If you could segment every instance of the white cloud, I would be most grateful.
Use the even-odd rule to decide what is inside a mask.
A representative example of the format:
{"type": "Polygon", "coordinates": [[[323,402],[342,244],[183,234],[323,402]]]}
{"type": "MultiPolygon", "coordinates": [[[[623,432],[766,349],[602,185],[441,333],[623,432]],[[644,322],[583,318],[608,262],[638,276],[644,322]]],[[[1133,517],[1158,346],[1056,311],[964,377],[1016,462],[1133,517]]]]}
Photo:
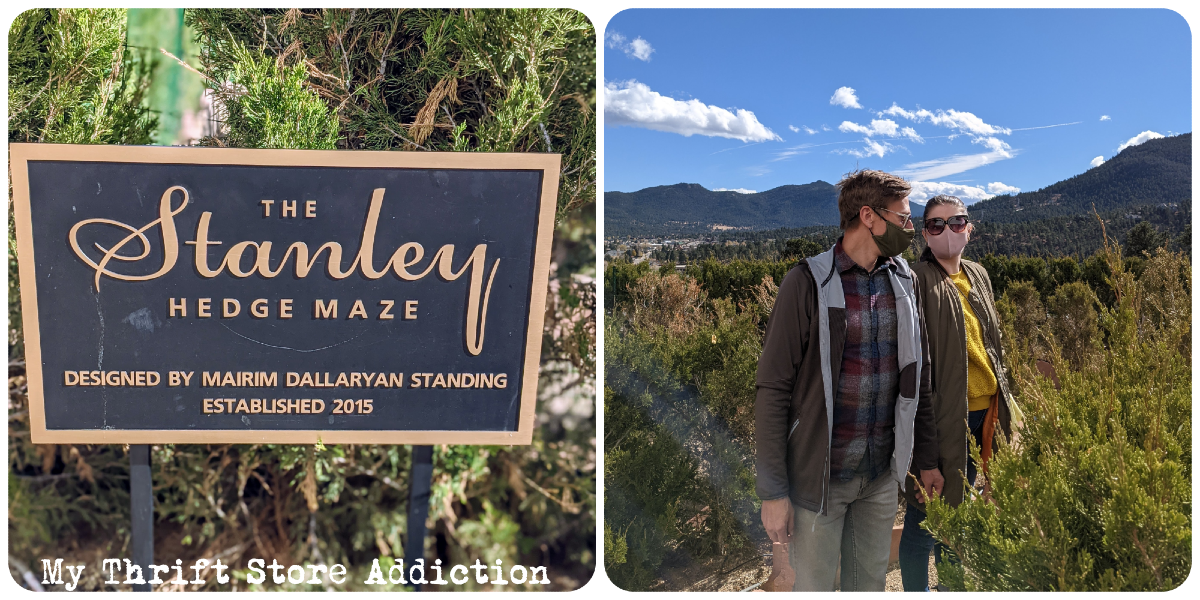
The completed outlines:
{"type": "Polygon", "coordinates": [[[788,126],[791,131],[796,133],[803,132],[807,133],[809,135],[813,135],[818,133],[818,131],[812,128],[805,126],[797,127],[793,125],[788,126]]]}
{"type": "Polygon", "coordinates": [[[831,129],[830,127],[826,125],[822,125],[822,131],[827,131],[825,132],[831,131],[831,129]]]}
{"type": "Polygon", "coordinates": [[[843,132],[849,132],[862,134],[867,136],[904,137],[916,142],[924,142],[914,129],[910,127],[900,128],[897,123],[889,119],[883,120],[872,120],[870,127],[863,126],[849,121],[845,121],[839,126],[839,130],[843,132]]]}
{"type": "Polygon", "coordinates": [[[863,107],[860,104],[853,88],[843,86],[836,90],[830,100],[830,104],[840,106],[847,108],[861,109],[863,107]]]}
{"type": "Polygon", "coordinates": [[[882,158],[888,153],[897,150],[896,146],[885,141],[881,142],[868,137],[863,139],[864,147],[860,149],[837,149],[833,151],[834,153],[851,155],[860,158],[866,158],[872,156],[882,158]]]}
{"type": "Polygon", "coordinates": [[[994,153],[998,154],[1006,158],[1011,158],[1011,147],[1006,142],[994,137],[985,137],[981,138],[973,138],[971,143],[976,143],[984,145],[994,153]]]}
{"type": "Polygon", "coordinates": [[[953,129],[961,133],[979,136],[987,136],[999,134],[1011,134],[1012,129],[992,125],[985,122],[980,118],[972,113],[953,109],[932,111],[921,109],[914,111],[909,111],[893,103],[891,107],[877,114],[881,117],[885,115],[902,117],[917,122],[923,122],[927,121],[933,124],[953,129]]]}
{"type": "Polygon", "coordinates": [[[1147,130],[1129,139],[1118,148],[1118,153],[1129,147],[1142,144],[1152,139],[1164,138],[1165,136],[1156,132],[1147,130]]]}
{"type": "Polygon", "coordinates": [[[1110,121],[1111,119],[1112,118],[1108,115],[1102,115],[1099,120],[1102,121],[1110,121]]]}
{"type": "Polygon", "coordinates": [[[653,91],[645,84],[631,80],[618,83],[606,82],[604,103],[606,124],[615,126],[626,125],[679,134],[684,136],[699,135],[737,139],[744,142],[783,141],[780,137],[758,121],[753,112],[736,108],[736,113],[720,107],[705,104],[695,99],[684,101],[673,99],[653,91]]]}
{"type": "Polygon", "coordinates": [[[648,62],[654,49],[649,42],[639,36],[630,42],[625,36],[615,31],[611,31],[606,33],[605,39],[607,47],[623,51],[629,57],[648,62]]]}
{"type": "Polygon", "coordinates": [[[988,184],[987,189],[989,193],[996,195],[1016,194],[1020,192],[1020,188],[1007,185],[1001,182],[993,182],[988,184]]]}
{"type": "Polygon", "coordinates": [[[904,165],[902,169],[893,172],[896,174],[914,181],[923,181],[938,179],[1013,157],[1016,153],[1012,151],[994,152],[966,155],[957,155],[904,165]]]}
{"type": "Polygon", "coordinates": [[[629,50],[626,50],[626,54],[632,54],[634,58],[648,62],[651,54],[655,51],[649,42],[640,37],[636,37],[630,44],[629,50]]]}
{"type": "Polygon", "coordinates": [[[756,190],[752,190],[743,188],[716,188],[711,191],[719,192],[717,191],[725,191],[736,192],[742,194],[753,194],[757,193],[756,190]]]}
{"type": "Polygon", "coordinates": [[[1102,165],[1105,161],[1103,156],[1097,156],[1089,163],[1092,168],[1102,165]]]}
{"type": "Polygon", "coordinates": [[[985,191],[984,187],[941,182],[916,181],[911,183],[912,190],[909,196],[910,201],[923,203],[934,196],[941,195],[953,195],[963,200],[964,204],[970,205],[984,199],[1000,194],[1018,193],[1020,189],[998,182],[990,183],[985,191]]]}

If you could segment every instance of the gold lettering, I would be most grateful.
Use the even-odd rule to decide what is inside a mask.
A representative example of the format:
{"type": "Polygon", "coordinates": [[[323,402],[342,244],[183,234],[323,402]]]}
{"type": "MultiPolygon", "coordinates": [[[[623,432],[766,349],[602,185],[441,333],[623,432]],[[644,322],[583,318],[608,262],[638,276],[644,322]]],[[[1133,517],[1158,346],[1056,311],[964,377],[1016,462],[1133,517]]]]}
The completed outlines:
{"type": "MultiPolygon", "coordinates": [[[[374,262],[375,245],[385,188],[375,188],[373,192],[357,252],[349,265],[342,265],[344,250],[340,243],[328,240],[311,252],[306,242],[294,242],[289,245],[276,269],[270,269],[272,241],[239,241],[230,247],[215,269],[210,267],[208,250],[223,243],[209,239],[212,213],[206,210],[200,215],[193,240],[186,243],[195,247],[195,270],[202,277],[213,278],[225,271],[236,278],[245,278],[257,273],[268,280],[282,274],[289,260],[295,260],[294,271],[296,278],[308,277],[326,252],[324,270],[331,279],[342,280],[359,271],[365,279],[379,279],[390,272],[403,281],[421,280],[435,270],[442,280],[452,282],[467,276],[468,282],[464,335],[468,354],[480,355],[484,342],[490,293],[500,260],[488,260],[486,243],[476,245],[464,262],[456,268],[454,262],[455,244],[442,245],[428,262],[424,264],[425,248],[415,241],[400,244],[381,270],[374,262]],[[244,257],[253,251],[253,264],[246,267],[244,257]]],[[[152,280],[167,273],[177,263],[179,242],[174,219],[190,202],[189,192],[181,185],[167,189],[160,198],[158,218],[140,228],[107,219],[90,219],[77,222],[70,231],[69,241],[77,256],[95,270],[95,287],[103,276],[126,281],[152,280]],[[94,244],[104,254],[95,261],[79,245],[78,231],[88,225],[108,225],[129,233],[110,249],[94,244]],[[110,269],[114,261],[134,263],[151,255],[151,244],[147,232],[160,227],[163,250],[162,264],[155,273],[148,275],[125,275],[110,269]],[[172,207],[173,193],[178,190],[182,195],[182,204],[172,207]],[[129,251],[128,246],[136,239],[142,251],[129,251]]],[[[281,217],[297,216],[299,200],[265,200],[259,200],[266,217],[276,202],[281,204],[281,217]]],[[[186,298],[170,298],[168,317],[187,316],[186,298]]],[[[315,318],[337,318],[335,300],[314,307],[315,318]]],[[[393,319],[394,300],[380,301],[379,320],[393,319]]],[[[417,319],[417,300],[404,302],[403,319],[417,319]]],[[[211,317],[211,299],[201,299],[198,304],[197,317],[211,317]]],[[[291,318],[291,299],[280,300],[279,319],[291,318]]],[[[305,217],[315,217],[317,200],[305,201],[305,217]]],[[[266,318],[267,307],[256,303],[252,307],[253,317],[266,318]]],[[[348,318],[367,318],[357,301],[348,318]]],[[[240,304],[229,304],[227,319],[240,313],[240,304]]]]}
{"type": "Polygon", "coordinates": [[[240,312],[241,307],[239,300],[228,298],[223,299],[223,307],[222,316],[225,318],[229,318],[236,317],[240,312]]]}
{"type": "Polygon", "coordinates": [[[175,298],[169,298],[169,317],[175,317],[177,312],[179,317],[186,317],[187,312],[186,309],[186,298],[180,298],[178,305],[175,298]]]}
{"type": "Polygon", "coordinates": [[[324,300],[320,299],[316,299],[314,305],[314,319],[322,319],[337,318],[337,309],[338,301],[334,298],[327,306],[324,300]]]}
{"type": "Polygon", "coordinates": [[[266,306],[268,301],[265,299],[257,299],[251,303],[251,315],[257,318],[264,318],[268,316],[268,310],[266,306]]]}
{"type": "Polygon", "coordinates": [[[381,300],[380,304],[383,308],[379,315],[378,319],[383,320],[389,320],[394,319],[394,315],[390,312],[394,304],[394,300],[381,300]]]}
{"type": "Polygon", "coordinates": [[[213,271],[208,266],[207,254],[209,245],[219,245],[223,242],[212,242],[208,240],[208,231],[212,213],[209,210],[202,213],[198,223],[194,241],[185,242],[186,244],[195,246],[195,258],[194,262],[197,272],[202,276],[208,278],[214,277],[220,273],[220,269],[213,271]]]}
{"type": "Polygon", "coordinates": [[[387,266],[381,271],[376,271],[373,262],[373,252],[379,214],[386,188],[376,188],[373,192],[356,262],[366,277],[373,280],[382,277],[388,270],[387,266]]]}
{"type": "Polygon", "coordinates": [[[73,250],[77,256],[96,271],[94,282],[97,292],[101,277],[106,275],[112,278],[125,281],[146,281],[155,279],[172,270],[178,257],[178,239],[173,217],[181,212],[190,200],[187,190],[181,186],[174,186],[167,189],[160,198],[159,211],[159,218],[138,229],[131,226],[114,220],[101,218],[84,220],[77,223],[70,229],[68,239],[73,250]],[[124,262],[135,262],[150,255],[150,244],[145,232],[158,225],[161,229],[163,248],[163,262],[159,270],[152,274],[138,276],[120,274],[107,269],[109,262],[113,259],[124,262]],[[95,247],[104,254],[98,263],[89,258],[79,245],[78,233],[81,228],[93,224],[100,224],[114,226],[131,232],[109,250],[95,243],[95,247]],[[142,246],[142,252],[136,256],[119,254],[120,250],[136,237],[142,246]],[[182,192],[184,200],[177,209],[171,209],[171,198],[175,190],[182,192]]]}
{"type": "Polygon", "coordinates": [[[368,317],[363,304],[362,300],[356,300],[347,318],[347,319],[351,319],[358,315],[362,319],[367,319],[368,317]]]}

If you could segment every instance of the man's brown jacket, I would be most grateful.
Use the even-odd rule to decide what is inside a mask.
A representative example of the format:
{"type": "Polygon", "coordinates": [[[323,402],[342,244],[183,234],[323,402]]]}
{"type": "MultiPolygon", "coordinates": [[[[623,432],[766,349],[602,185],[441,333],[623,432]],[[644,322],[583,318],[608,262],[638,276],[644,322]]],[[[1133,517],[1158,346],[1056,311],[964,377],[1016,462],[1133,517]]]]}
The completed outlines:
{"type": "MultiPolygon", "coordinates": [[[[844,298],[831,250],[802,261],[783,278],[767,327],[756,378],[755,426],[757,494],[762,501],[789,497],[793,505],[827,515],[833,395],[837,388],[847,327],[844,298]]],[[[938,452],[931,400],[929,359],[918,284],[904,259],[893,258],[892,282],[897,308],[900,393],[897,399],[892,474],[899,490],[911,465],[916,470],[936,467],[938,452]]]]}

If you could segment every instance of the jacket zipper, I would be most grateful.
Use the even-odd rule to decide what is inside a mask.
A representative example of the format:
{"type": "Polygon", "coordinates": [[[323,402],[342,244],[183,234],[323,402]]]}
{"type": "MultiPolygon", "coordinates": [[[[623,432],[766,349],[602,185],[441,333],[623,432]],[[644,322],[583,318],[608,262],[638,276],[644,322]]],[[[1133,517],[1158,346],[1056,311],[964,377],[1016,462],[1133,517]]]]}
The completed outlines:
{"type": "MultiPolygon", "coordinates": [[[[819,508],[818,515],[824,514],[824,505],[826,497],[826,488],[829,482],[830,474],[828,471],[829,467],[829,451],[827,451],[824,467],[825,471],[823,479],[821,503],[819,508]]],[[[814,519],[810,532],[815,532],[816,519],[814,519]]]]}

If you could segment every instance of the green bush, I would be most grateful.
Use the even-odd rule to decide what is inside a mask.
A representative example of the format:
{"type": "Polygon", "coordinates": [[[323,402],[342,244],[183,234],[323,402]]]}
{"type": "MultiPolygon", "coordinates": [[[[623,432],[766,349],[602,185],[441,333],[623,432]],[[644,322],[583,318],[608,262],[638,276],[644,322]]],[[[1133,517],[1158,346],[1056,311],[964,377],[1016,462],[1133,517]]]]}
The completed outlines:
{"type": "Polygon", "coordinates": [[[648,590],[659,577],[662,564],[671,557],[696,559],[743,556],[753,552],[757,541],[765,537],[757,517],[753,470],[753,423],[754,375],[761,350],[760,312],[749,301],[739,309],[727,298],[710,299],[695,282],[675,274],[663,275],[649,271],[628,287],[628,300],[606,324],[605,389],[606,457],[605,471],[607,546],[615,550],[606,556],[606,572],[615,584],[629,590],[648,590]]]}
{"type": "MultiPolygon", "coordinates": [[[[1018,445],[1003,447],[991,464],[993,505],[972,494],[957,510],[935,502],[928,522],[963,560],[941,562],[939,580],[957,589],[1166,589],[1179,585],[1190,569],[1191,454],[1190,397],[1190,265],[1183,255],[1161,249],[1142,257],[1137,270],[1114,251],[1079,260],[1073,257],[1046,259],[988,255],[982,260],[993,280],[1012,387],[1026,416],[1018,445]],[[1063,387],[1059,390],[1034,367],[1039,358],[1053,365],[1063,387]]],[[[606,265],[605,450],[606,572],[623,589],[678,589],[668,575],[679,566],[721,557],[733,560],[767,544],[754,499],[753,434],[754,379],[763,329],[783,274],[793,262],[712,260],[689,266],[684,276],[618,261],[606,265]]]]}
{"type": "Polygon", "coordinates": [[[1025,419],[1016,443],[1003,445],[989,465],[991,500],[972,493],[955,509],[938,499],[930,503],[927,526],[960,560],[939,563],[939,581],[957,590],[1170,590],[1180,585],[1191,571],[1191,455],[1190,282],[1179,277],[1191,269],[1184,255],[1160,252],[1137,280],[1126,270],[1118,249],[1106,253],[1117,305],[1099,308],[1099,329],[1105,335],[1105,344],[1084,342],[1072,327],[1090,328],[1092,295],[1075,284],[1060,287],[1050,302],[1053,311],[1083,314],[1083,324],[1075,316],[1052,328],[1062,335],[1049,337],[1062,389],[1057,389],[1031,367],[1028,354],[1017,354],[1012,369],[1025,419]]]}

